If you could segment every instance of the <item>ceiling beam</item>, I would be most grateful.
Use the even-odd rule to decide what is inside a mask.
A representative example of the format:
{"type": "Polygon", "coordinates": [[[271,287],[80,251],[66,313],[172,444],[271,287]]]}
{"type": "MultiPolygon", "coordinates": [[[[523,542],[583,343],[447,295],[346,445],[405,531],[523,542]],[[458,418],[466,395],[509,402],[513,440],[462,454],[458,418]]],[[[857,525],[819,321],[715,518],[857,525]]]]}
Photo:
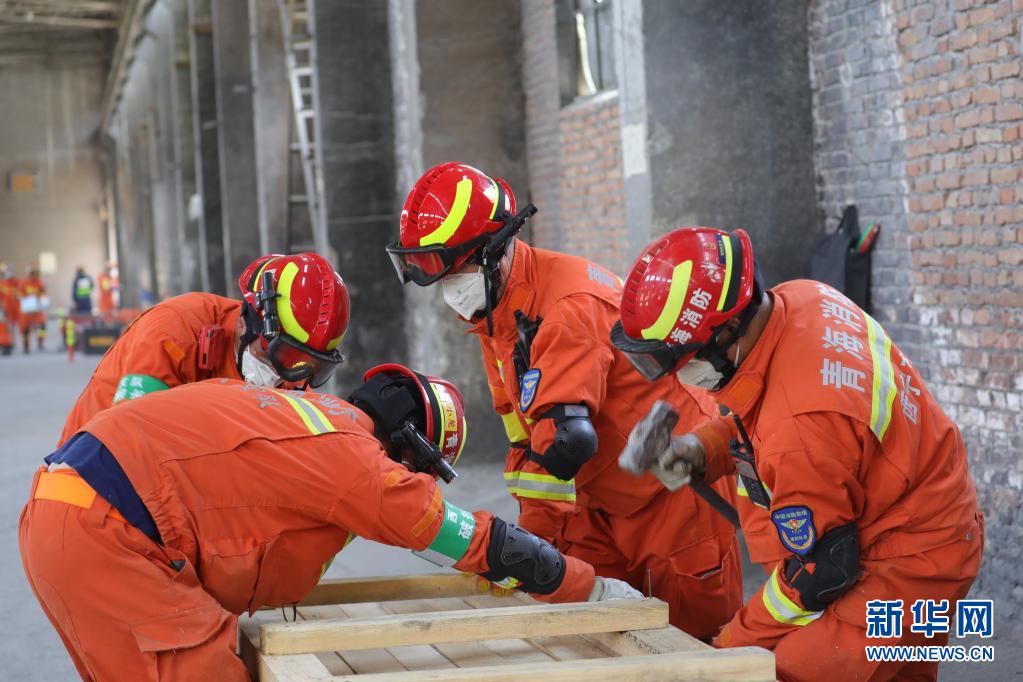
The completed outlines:
{"type": "Polygon", "coordinates": [[[99,19],[59,16],[47,16],[39,14],[30,15],[20,14],[12,14],[7,11],[0,11],[0,24],[15,24],[31,26],[43,26],[78,29],[108,29],[117,28],[119,24],[117,20],[111,19],[99,19]]]}

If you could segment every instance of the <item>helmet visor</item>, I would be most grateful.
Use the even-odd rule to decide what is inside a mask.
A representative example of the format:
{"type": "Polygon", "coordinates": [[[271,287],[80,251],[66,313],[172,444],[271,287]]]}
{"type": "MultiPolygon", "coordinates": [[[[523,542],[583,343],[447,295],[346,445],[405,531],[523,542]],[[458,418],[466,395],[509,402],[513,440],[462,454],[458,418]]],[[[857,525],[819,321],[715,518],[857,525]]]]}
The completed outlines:
{"type": "Polygon", "coordinates": [[[612,327],[611,338],[613,345],[621,351],[637,371],[649,381],[655,381],[676,370],[679,365],[702,348],[702,344],[687,344],[674,346],[658,340],[636,340],[625,334],[620,320],[612,327]]]}
{"type": "Polygon", "coordinates": [[[271,362],[280,377],[287,382],[296,383],[308,381],[310,386],[315,388],[323,385],[329,380],[338,364],[344,361],[343,355],[337,350],[327,353],[317,351],[299,342],[286,334],[279,334],[269,344],[268,351],[271,362]]]}
{"type": "Polygon", "coordinates": [[[463,257],[484,245],[491,235],[485,234],[461,245],[448,247],[441,244],[419,247],[403,247],[397,242],[385,248],[388,253],[399,277],[404,284],[411,281],[420,286],[428,286],[436,283],[452,271],[463,257]]]}

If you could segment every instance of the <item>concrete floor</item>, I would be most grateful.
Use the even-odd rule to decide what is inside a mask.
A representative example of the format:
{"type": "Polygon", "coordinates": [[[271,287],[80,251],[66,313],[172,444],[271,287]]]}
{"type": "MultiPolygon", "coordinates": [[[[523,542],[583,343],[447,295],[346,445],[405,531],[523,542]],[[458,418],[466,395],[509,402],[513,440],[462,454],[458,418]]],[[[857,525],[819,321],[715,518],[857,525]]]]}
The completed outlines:
{"type": "MultiPolygon", "coordinates": [[[[75,671],[59,640],[39,608],[24,578],[17,542],[17,519],[27,497],[32,472],[52,449],[66,415],[99,359],[80,356],[70,365],[61,353],[49,352],[0,358],[0,461],[5,465],[0,472],[0,579],[0,602],[7,608],[7,617],[0,620],[0,660],[5,661],[0,680],[75,680],[75,671]]],[[[505,492],[499,466],[471,463],[472,452],[459,469],[461,476],[452,486],[444,486],[445,497],[465,509],[487,508],[507,519],[514,519],[517,507],[505,492]]],[[[357,540],[339,556],[326,575],[332,577],[435,572],[441,570],[406,551],[357,540]]],[[[982,642],[995,645],[995,663],[983,664],[963,664],[943,666],[941,680],[976,679],[982,675],[989,680],[1023,679],[1023,638],[996,621],[996,638],[982,642]]],[[[764,579],[761,570],[746,564],[746,596],[750,596],[764,579]]]]}

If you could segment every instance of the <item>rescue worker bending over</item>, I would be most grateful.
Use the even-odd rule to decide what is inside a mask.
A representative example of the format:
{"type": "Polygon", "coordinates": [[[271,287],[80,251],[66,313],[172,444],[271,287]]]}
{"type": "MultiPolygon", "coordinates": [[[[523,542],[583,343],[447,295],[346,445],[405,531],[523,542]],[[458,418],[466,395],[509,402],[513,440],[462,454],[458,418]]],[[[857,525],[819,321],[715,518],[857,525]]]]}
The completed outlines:
{"type": "Polygon", "coordinates": [[[440,458],[453,465],[466,437],[461,394],[448,382],[393,365],[374,368],[348,403],[326,394],[259,387],[229,379],[203,381],[117,405],[92,419],[47,461],[34,478],[31,497],[22,514],[19,539],[25,571],[35,593],[84,680],[188,679],[193,680],[241,680],[249,678],[235,652],[238,614],[300,601],[317,584],[326,563],[355,536],[415,550],[458,569],[478,573],[491,580],[516,579],[524,590],[552,602],[642,597],[622,582],[595,578],[591,565],[562,555],[545,541],[484,511],[470,513],[445,502],[433,479],[440,458]]]}
{"type": "Polygon", "coordinates": [[[258,386],[277,386],[285,383],[315,387],[325,384],[343,358],[338,348],[348,326],[350,302],[346,285],[326,259],[312,252],[294,255],[266,255],[247,266],[238,279],[243,301],[197,292],[177,296],[152,307],[137,318],[104,356],[66,421],[59,443],[64,443],[93,416],[119,402],[183,384],[211,378],[243,379],[258,386]]]}
{"type": "MultiPolygon", "coordinates": [[[[517,215],[514,196],[507,184],[463,163],[447,163],[429,170],[414,186],[402,208],[399,243],[388,248],[403,281],[423,286],[441,283],[445,300],[478,337],[495,409],[502,416],[510,443],[504,474],[509,491],[520,503],[519,524],[556,544],[561,551],[593,563],[599,574],[617,577],[669,603],[671,623],[698,637],[711,638],[741,605],[741,566],[733,527],[688,489],[670,494],[650,475],[638,481],[619,470],[616,460],[633,425],[658,398],[672,402],[681,415],[680,431],[718,414],[706,391],[685,389],[668,380],[652,387],[635,373],[607,336],[617,317],[622,282],[615,275],[584,259],[531,247],[514,238],[524,221],[536,210],[531,204],[517,215]]],[[[722,481],[724,495],[734,497],[734,488],[722,481]]]]}
{"type": "Polygon", "coordinates": [[[765,292],[756,273],[752,246],[746,232],[695,227],[675,230],[646,247],[627,276],[621,314],[611,338],[651,381],[675,372],[680,382],[709,388],[732,413],[675,440],[656,465],[682,482],[695,471],[713,480],[726,473],[738,473],[741,523],[753,561],[763,564],[771,577],[714,640],[721,647],[755,645],[774,649],[779,677],[786,680],[937,678],[937,663],[869,662],[864,654],[865,644],[942,645],[948,633],[926,638],[904,623],[902,640],[866,639],[867,601],[903,599],[907,619],[916,599],[949,600],[950,605],[966,595],[978,572],[983,548],[983,525],[961,435],[927,390],[918,372],[876,321],[837,290],[815,281],[788,281],[765,292]],[[734,437],[739,444],[730,455],[726,444],[734,437]],[[655,320],[670,320],[665,326],[651,327],[655,320]]]}

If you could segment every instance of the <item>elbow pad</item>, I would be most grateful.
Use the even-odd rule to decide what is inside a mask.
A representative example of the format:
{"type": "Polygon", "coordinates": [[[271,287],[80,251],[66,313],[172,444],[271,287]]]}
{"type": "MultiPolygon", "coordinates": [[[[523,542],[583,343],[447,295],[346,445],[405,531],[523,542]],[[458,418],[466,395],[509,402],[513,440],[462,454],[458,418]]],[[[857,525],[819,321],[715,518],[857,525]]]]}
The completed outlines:
{"type": "Polygon", "coordinates": [[[538,463],[557,478],[564,480],[571,480],[581,467],[597,453],[598,439],[589,416],[588,408],[584,405],[557,405],[542,417],[554,420],[556,430],[553,442],[543,455],[532,452],[529,459],[538,463]]]}
{"type": "Polygon", "coordinates": [[[490,570],[481,576],[492,582],[499,582],[510,577],[519,581],[522,590],[536,594],[551,594],[561,586],[566,570],[566,563],[562,554],[549,543],[519,527],[494,517],[491,527],[487,555],[490,570]]]}
{"type": "Polygon", "coordinates": [[[798,591],[805,608],[812,611],[820,611],[850,590],[856,583],[860,574],[860,559],[856,524],[850,523],[831,530],[820,538],[811,552],[801,559],[794,556],[787,558],[785,566],[785,577],[789,584],[798,591]],[[805,564],[813,564],[813,572],[808,571],[805,564]]]}

